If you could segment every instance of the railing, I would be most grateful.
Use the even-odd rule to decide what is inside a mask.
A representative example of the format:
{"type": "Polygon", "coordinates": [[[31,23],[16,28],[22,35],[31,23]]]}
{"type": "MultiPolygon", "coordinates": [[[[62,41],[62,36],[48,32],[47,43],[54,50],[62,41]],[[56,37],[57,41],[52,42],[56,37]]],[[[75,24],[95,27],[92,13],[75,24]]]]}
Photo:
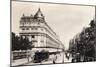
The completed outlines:
{"type": "Polygon", "coordinates": [[[23,58],[27,58],[29,55],[30,57],[30,55],[29,51],[12,51],[12,60],[22,59],[23,58]]]}

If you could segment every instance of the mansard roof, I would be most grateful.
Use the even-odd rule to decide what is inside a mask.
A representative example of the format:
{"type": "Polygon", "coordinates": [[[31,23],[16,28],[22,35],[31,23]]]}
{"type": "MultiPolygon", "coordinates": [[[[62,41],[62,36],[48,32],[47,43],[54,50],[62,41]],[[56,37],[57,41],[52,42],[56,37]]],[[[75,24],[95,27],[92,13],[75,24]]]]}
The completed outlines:
{"type": "Polygon", "coordinates": [[[44,16],[41,11],[40,8],[39,8],[35,15],[32,15],[32,14],[29,16],[25,16],[25,14],[22,15],[21,19],[38,19],[39,18],[44,19],[44,16]]]}

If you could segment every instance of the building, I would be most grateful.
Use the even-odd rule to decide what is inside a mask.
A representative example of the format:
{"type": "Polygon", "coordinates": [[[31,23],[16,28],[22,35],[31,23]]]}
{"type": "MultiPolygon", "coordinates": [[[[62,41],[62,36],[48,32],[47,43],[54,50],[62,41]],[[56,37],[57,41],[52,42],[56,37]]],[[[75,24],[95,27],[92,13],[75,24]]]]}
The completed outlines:
{"type": "Polygon", "coordinates": [[[41,8],[39,8],[35,15],[25,16],[24,13],[20,20],[20,34],[19,32],[20,36],[24,37],[22,38],[27,37],[28,37],[34,47],[34,48],[31,50],[36,51],[39,50],[37,51],[45,50],[51,52],[55,52],[64,50],[64,46],[60,40],[57,34],[50,28],[45,20],[45,17],[42,13],[40,9],[41,8]]]}

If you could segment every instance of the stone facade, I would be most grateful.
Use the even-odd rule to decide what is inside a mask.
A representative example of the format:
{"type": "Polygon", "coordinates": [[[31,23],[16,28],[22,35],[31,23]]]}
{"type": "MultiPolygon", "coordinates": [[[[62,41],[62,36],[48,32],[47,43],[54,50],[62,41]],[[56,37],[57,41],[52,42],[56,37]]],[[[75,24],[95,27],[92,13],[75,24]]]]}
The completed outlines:
{"type": "Polygon", "coordinates": [[[65,48],[64,47],[58,36],[48,25],[45,20],[45,17],[42,13],[40,9],[41,8],[39,8],[35,15],[25,16],[24,13],[20,20],[20,28],[19,26],[20,30],[20,34],[19,32],[20,36],[24,37],[28,37],[34,47],[33,50],[39,50],[39,51],[43,50],[43,49],[48,51],[51,52],[57,51],[61,51],[65,48]]]}

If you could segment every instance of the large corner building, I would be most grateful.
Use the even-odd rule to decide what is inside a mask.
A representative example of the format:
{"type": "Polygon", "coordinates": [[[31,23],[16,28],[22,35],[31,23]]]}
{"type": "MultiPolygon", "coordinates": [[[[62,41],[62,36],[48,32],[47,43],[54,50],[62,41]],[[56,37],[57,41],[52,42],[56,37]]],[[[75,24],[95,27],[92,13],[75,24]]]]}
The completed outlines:
{"type": "Polygon", "coordinates": [[[24,13],[20,20],[20,34],[19,32],[20,36],[24,37],[28,37],[34,47],[34,48],[31,49],[33,50],[39,50],[37,51],[45,50],[50,52],[61,51],[65,48],[64,47],[57,34],[50,28],[45,20],[45,17],[42,13],[40,9],[41,8],[39,8],[35,15],[25,16],[24,13]]]}

